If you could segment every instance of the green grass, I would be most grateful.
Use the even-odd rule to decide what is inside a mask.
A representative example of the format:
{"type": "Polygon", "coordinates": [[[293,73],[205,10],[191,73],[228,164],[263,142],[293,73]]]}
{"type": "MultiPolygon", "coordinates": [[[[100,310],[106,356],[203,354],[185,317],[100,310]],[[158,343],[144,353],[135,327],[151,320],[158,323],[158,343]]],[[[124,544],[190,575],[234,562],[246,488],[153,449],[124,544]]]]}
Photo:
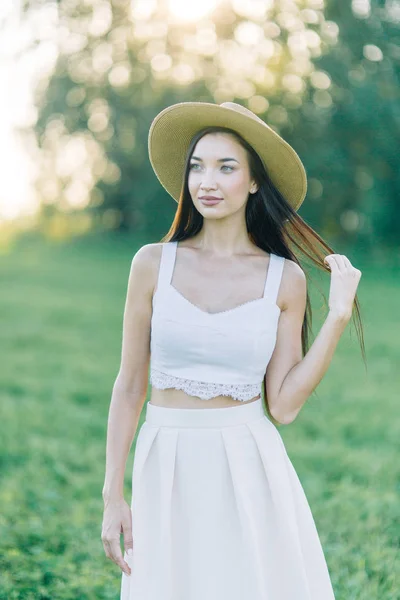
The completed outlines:
{"type": "MultiPolygon", "coordinates": [[[[0,307],[3,348],[0,378],[1,393],[0,504],[0,600],[118,599],[121,570],[105,557],[101,543],[102,489],[104,476],[106,423],[111,390],[119,365],[123,308],[131,258],[143,241],[106,236],[100,239],[95,236],[57,245],[26,237],[0,256],[1,295],[0,307]]],[[[399,462],[395,444],[400,438],[398,399],[400,358],[399,319],[400,291],[390,259],[383,268],[364,259],[356,263],[363,271],[360,288],[368,366],[365,372],[353,324],[345,331],[326,376],[292,425],[278,428],[310,502],[326,556],[337,600],[397,600],[399,567],[395,560],[399,550],[399,462]]],[[[125,483],[126,498],[129,502],[134,445],[128,460],[125,483]]],[[[315,309],[314,334],[318,331],[320,295],[312,292],[315,309]]],[[[324,275],[325,292],[330,281],[324,275]]]]}

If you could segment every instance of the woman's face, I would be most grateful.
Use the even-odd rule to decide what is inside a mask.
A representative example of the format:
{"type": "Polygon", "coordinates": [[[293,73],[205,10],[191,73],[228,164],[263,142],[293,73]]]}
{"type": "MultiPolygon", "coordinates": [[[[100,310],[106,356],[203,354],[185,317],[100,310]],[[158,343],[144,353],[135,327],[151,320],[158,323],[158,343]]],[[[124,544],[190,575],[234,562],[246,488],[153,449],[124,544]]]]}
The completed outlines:
{"type": "Polygon", "coordinates": [[[220,132],[207,134],[198,141],[194,149],[190,162],[188,181],[189,191],[193,202],[198,211],[206,218],[219,218],[232,214],[243,208],[247,202],[249,192],[255,192],[257,188],[255,181],[251,179],[246,150],[241,146],[231,134],[220,132]],[[212,196],[220,200],[214,204],[207,204],[203,196],[212,196]]]}

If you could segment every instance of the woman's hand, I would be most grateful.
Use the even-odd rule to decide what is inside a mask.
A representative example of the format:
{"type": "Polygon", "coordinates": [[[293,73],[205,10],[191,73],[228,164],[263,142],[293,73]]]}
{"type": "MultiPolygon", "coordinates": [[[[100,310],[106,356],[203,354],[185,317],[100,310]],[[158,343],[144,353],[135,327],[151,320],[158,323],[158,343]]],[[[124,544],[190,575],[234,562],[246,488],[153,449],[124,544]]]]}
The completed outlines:
{"type": "Polygon", "coordinates": [[[123,533],[124,539],[124,548],[126,552],[131,552],[133,548],[132,529],[132,519],[131,510],[127,502],[122,498],[118,500],[105,501],[104,508],[101,539],[107,558],[109,558],[119,566],[125,574],[131,575],[131,569],[123,557],[120,544],[120,534],[123,533]]]}
{"type": "Polygon", "coordinates": [[[346,256],[338,254],[332,254],[325,257],[324,261],[331,270],[331,280],[329,298],[329,308],[332,313],[343,319],[348,320],[351,318],[356,291],[362,274],[360,270],[352,266],[351,262],[346,256]]]}

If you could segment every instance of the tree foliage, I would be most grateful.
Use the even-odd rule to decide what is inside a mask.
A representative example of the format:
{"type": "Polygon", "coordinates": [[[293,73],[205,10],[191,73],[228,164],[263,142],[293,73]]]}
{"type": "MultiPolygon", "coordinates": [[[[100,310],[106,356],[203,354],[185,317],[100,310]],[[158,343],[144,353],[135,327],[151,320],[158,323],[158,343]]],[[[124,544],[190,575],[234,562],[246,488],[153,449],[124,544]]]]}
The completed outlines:
{"type": "Polygon", "coordinates": [[[369,243],[396,242],[399,225],[400,156],[397,148],[400,126],[399,63],[400,59],[399,2],[359,0],[351,3],[317,0],[278,0],[274,2],[233,0],[217,3],[214,10],[194,20],[173,12],[173,1],[61,0],[57,3],[28,2],[25,7],[27,20],[41,10],[45,19],[52,13],[58,59],[50,76],[44,77],[37,91],[39,117],[35,128],[41,150],[42,172],[37,183],[45,215],[58,211],[82,211],[107,228],[126,229],[156,236],[163,235],[177,206],[163,189],[152,171],[147,152],[147,133],[153,117],[165,107],[179,101],[239,102],[250,108],[293,145],[305,164],[310,188],[300,213],[324,235],[364,238],[369,243]]]}

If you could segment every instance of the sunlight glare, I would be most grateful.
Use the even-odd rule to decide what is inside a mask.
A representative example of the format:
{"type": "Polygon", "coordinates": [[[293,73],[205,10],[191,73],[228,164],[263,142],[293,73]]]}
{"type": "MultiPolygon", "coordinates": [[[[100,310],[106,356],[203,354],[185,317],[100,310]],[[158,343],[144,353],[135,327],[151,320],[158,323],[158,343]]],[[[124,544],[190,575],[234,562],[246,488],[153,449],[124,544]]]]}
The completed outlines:
{"type": "Polygon", "coordinates": [[[219,0],[203,0],[200,2],[188,2],[188,0],[168,0],[169,10],[174,17],[185,21],[195,21],[208,15],[214,10],[219,2],[219,0]]]}

